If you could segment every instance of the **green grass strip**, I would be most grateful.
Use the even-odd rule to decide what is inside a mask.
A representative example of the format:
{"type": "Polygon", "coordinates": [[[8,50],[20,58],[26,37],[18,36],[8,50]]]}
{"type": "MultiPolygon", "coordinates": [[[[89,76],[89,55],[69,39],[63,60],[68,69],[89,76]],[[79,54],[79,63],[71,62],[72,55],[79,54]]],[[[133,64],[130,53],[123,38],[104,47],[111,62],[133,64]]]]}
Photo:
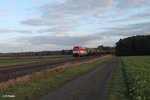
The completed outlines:
{"type": "Polygon", "coordinates": [[[116,67],[115,73],[114,73],[113,77],[109,90],[108,96],[108,100],[129,100],[128,95],[128,93],[126,92],[128,92],[126,84],[124,77],[124,74],[122,68],[121,61],[119,61],[119,65],[117,66],[116,67]]]}

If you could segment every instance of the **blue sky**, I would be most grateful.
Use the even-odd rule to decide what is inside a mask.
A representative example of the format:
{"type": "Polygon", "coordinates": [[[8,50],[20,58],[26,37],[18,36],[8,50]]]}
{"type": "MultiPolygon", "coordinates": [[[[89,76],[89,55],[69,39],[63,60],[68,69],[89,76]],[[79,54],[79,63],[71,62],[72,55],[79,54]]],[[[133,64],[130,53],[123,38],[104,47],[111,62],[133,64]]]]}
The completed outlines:
{"type": "Polygon", "coordinates": [[[96,47],[99,45],[115,46],[115,43],[121,38],[136,35],[146,34],[150,34],[150,1],[148,0],[1,0],[0,7],[0,52],[12,52],[33,51],[50,50],[54,50],[71,49],[73,46],[78,45],[89,47],[96,47]]]}

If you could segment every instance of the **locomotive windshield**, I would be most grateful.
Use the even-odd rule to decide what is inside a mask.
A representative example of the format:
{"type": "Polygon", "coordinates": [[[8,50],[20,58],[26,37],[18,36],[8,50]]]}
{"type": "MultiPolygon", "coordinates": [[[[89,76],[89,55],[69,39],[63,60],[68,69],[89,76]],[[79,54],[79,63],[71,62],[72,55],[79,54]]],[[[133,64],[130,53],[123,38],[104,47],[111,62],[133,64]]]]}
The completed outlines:
{"type": "Polygon", "coordinates": [[[72,50],[77,51],[79,50],[79,48],[75,48],[72,50]]]}

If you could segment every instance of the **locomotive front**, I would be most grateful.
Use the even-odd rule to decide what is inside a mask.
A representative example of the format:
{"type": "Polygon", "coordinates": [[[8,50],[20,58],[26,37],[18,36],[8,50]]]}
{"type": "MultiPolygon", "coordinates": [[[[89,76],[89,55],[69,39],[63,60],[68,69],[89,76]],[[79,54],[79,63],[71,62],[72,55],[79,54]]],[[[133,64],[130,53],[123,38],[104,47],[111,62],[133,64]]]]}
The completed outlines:
{"type": "Polygon", "coordinates": [[[74,57],[78,57],[87,55],[87,49],[83,47],[77,46],[75,46],[72,51],[73,51],[73,55],[74,57]]]}

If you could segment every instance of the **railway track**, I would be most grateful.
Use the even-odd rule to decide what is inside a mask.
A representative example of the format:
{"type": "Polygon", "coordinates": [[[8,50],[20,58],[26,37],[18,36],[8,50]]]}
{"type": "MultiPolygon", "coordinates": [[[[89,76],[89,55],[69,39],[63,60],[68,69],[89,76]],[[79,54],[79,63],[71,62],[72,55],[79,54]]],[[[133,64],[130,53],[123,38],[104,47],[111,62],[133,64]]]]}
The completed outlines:
{"type": "Polygon", "coordinates": [[[69,58],[52,61],[49,61],[37,63],[26,64],[18,65],[14,65],[0,68],[0,82],[8,81],[8,80],[17,78],[18,77],[34,73],[35,72],[36,72],[50,68],[53,68],[58,66],[61,65],[68,63],[74,63],[81,62],[93,59],[94,58],[100,57],[98,56],[89,56],[87,57],[73,58],[69,58]]]}

